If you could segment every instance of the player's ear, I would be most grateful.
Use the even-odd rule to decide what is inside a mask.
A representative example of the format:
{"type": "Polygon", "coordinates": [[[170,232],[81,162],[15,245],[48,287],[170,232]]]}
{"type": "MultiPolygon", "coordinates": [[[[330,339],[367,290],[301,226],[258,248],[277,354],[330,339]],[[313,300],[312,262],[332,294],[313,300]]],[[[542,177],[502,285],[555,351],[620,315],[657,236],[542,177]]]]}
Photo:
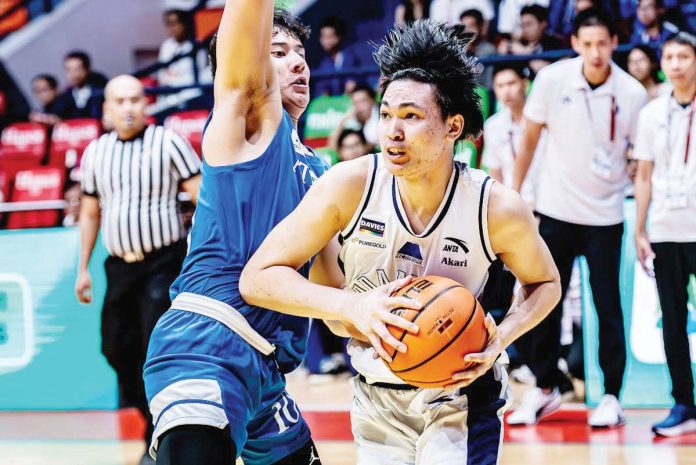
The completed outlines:
{"type": "Polygon", "coordinates": [[[448,130],[447,135],[447,139],[451,141],[456,142],[460,137],[464,129],[465,123],[464,118],[461,114],[457,114],[448,117],[446,122],[448,130]]]}

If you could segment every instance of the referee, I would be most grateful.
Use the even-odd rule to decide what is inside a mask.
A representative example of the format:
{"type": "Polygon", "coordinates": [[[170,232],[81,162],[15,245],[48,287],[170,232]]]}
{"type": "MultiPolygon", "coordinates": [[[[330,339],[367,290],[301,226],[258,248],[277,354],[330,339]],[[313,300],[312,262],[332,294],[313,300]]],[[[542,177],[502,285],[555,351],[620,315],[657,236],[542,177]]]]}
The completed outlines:
{"type": "Polygon", "coordinates": [[[105,115],[115,129],[94,141],[87,147],[82,162],[82,199],[79,223],[81,235],[81,245],[76,292],[79,302],[91,303],[91,280],[88,265],[101,224],[103,241],[110,255],[105,264],[107,283],[101,323],[102,351],[117,375],[123,404],[137,407],[145,417],[147,428],[145,440],[148,445],[152,432],[152,423],[144,391],[142,371],[151,332],[158,319],[170,306],[169,286],[179,274],[186,251],[185,232],[177,201],[180,186],[195,199],[200,183],[199,160],[188,142],[162,126],[147,125],[145,111],[146,101],[142,85],[135,77],[121,76],[110,81],[105,89],[105,115]]]}

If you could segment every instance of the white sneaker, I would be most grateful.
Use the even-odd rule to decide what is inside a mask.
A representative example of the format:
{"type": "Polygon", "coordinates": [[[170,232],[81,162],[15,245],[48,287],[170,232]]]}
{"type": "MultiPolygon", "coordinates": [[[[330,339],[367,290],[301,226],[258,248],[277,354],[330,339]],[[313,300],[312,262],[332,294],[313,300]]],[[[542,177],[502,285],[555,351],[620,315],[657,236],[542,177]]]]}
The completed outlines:
{"type": "Polygon", "coordinates": [[[510,425],[531,425],[535,424],[542,418],[559,409],[561,404],[561,399],[560,394],[557,388],[548,394],[543,392],[540,388],[533,388],[526,392],[523,397],[521,402],[513,412],[508,416],[507,423],[510,425]]]}
{"type": "Polygon", "coordinates": [[[510,371],[510,377],[514,380],[522,384],[531,385],[533,386],[536,385],[536,378],[530,368],[526,365],[522,365],[510,371]]]}
{"type": "Polygon", "coordinates": [[[605,394],[597,407],[589,418],[588,423],[591,427],[599,428],[614,427],[619,426],[625,423],[625,417],[624,412],[617,398],[613,395],[605,394]]]}

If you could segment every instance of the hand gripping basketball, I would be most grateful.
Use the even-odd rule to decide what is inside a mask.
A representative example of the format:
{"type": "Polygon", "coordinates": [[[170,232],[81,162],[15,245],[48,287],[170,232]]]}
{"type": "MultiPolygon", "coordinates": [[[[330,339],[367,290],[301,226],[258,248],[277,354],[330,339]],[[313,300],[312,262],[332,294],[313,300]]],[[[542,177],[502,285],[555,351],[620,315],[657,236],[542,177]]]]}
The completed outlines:
{"type": "Polygon", "coordinates": [[[485,319],[485,324],[488,335],[488,342],[484,351],[477,353],[471,353],[464,357],[464,361],[474,363],[474,365],[463,371],[454,374],[452,378],[454,382],[446,386],[448,388],[457,388],[466,387],[489,370],[505,348],[502,340],[498,333],[497,326],[492,316],[488,314],[485,319]]]}
{"type": "Polygon", "coordinates": [[[418,333],[418,326],[410,321],[391,312],[395,309],[401,308],[418,311],[421,307],[421,303],[415,300],[404,297],[391,297],[392,293],[410,282],[412,278],[408,277],[398,280],[365,293],[357,294],[348,314],[347,318],[360,332],[366,336],[378,354],[389,363],[392,359],[383,344],[387,344],[400,352],[405,353],[407,349],[405,344],[396,339],[387,328],[386,324],[414,334],[418,333]]]}

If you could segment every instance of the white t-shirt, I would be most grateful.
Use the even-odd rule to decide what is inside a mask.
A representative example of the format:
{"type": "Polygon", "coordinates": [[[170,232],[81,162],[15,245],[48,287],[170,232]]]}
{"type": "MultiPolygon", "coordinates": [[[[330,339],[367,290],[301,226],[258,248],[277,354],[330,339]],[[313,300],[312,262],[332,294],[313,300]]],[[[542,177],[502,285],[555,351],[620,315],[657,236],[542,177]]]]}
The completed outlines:
{"type": "Polygon", "coordinates": [[[460,17],[463,12],[470,9],[475,9],[481,11],[484,20],[489,21],[495,17],[495,10],[491,0],[434,0],[431,4],[429,18],[436,21],[446,22],[450,24],[460,24],[460,17]]]}
{"type": "Polygon", "coordinates": [[[691,138],[687,164],[684,163],[686,146],[687,132],[691,107],[683,108],[669,94],[658,97],[649,103],[640,113],[633,157],[640,160],[653,162],[651,207],[648,224],[650,241],[655,242],[696,242],[696,121],[692,122],[690,130],[691,138]],[[679,196],[682,192],[686,197],[686,206],[679,208],[671,207],[669,196],[679,196]]]}
{"type": "MultiPolygon", "coordinates": [[[[487,120],[484,125],[484,144],[482,161],[487,168],[502,170],[503,184],[509,187],[513,187],[513,173],[515,159],[519,150],[523,133],[525,128],[524,119],[518,122],[512,121],[512,114],[509,108],[503,108],[487,120]]],[[[543,132],[537,146],[534,157],[520,192],[523,198],[531,208],[535,208],[535,196],[538,172],[538,168],[544,155],[545,136],[543,132]]]]}
{"type": "Polygon", "coordinates": [[[502,0],[498,14],[498,31],[501,33],[518,34],[520,31],[520,12],[523,7],[534,4],[549,8],[549,0],[502,0]]]}
{"type": "Polygon", "coordinates": [[[592,91],[582,73],[582,59],[578,57],[552,64],[542,69],[535,80],[524,110],[525,117],[534,122],[546,125],[547,133],[544,163],[540,166],[535,207],[538,212],[556,219],[581,225],[604,226],[619,224],[623,221],[624,190],[629,181],[626,170],[626,150],[633,143],[639,111],[647,102],[647,93],[641,84],[613,63],[608,81],[592,91]],[[612,138],[612,120],[614,129],[612,138]]]}

